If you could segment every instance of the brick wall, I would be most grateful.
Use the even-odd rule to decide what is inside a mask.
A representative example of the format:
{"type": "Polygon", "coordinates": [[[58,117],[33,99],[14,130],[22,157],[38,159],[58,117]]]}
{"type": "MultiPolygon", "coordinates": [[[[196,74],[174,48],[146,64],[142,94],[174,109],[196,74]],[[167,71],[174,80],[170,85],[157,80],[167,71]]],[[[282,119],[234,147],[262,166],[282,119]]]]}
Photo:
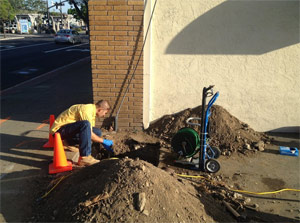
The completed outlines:
{"type": "MultiPolygon", "coordinates": [[[[111,124],[114,119],[134,70],[141,52],[143,43],[143,22],[144,0],[89,0],[89,19],[92,72],[93,94],[94,103],[101,99],[105,99],[109,101],[112,107],[112,111],[109,115],[110,117],[100,121],[99,125],[106,126],[111,124]]],[[[118,129],[141,129],[143,125],[143,68],[143,56],[142,56],[126,95],[118,117],[118,129]]]]}

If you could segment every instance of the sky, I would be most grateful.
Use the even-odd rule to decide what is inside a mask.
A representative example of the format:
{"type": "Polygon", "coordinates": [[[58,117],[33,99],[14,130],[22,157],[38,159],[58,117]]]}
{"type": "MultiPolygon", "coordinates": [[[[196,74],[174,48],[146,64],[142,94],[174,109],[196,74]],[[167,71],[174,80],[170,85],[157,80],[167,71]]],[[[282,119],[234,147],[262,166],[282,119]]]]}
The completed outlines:
{"type": "MultiPolygon", "coordinates": [[[[63,13],[67,13],[67,11],[70,7],[69,3],[68,2],[64,2],[65,5],[62,7],[62,11],[63,13]]],[[[58,2],[59,4],[60,0],[48,0],[48,3],[49,7],[52,6],[52,3],[58,2]]],[[[51,13],[52,11],[59,12],[60,12],[58,7],[58,9],[55,8],[57,7],[54,7],[50,9],[51,13]]],[[[65,0],[61,0],[63,1],[65,0]]]]}

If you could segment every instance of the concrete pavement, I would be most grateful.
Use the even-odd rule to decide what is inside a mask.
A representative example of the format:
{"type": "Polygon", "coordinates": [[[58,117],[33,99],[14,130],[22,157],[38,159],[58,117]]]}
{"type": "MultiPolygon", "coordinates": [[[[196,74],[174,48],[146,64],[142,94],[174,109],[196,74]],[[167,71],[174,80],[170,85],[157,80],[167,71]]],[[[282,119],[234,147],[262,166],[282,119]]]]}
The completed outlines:
{"type": "MultiPolygon", "coordinates": [[[[48,176],[48,164],[52,161],[53,155],[53,149],[45,149],[41,147],[47,142],[48,138],[49,122],[48,124],[49,115],[54,114],[56,118],[58,114],[73,104],[82,103],[93,103],[92,92],[91,69],[90,58],[85,58],[79,62],[54,72],[50,72],[42,77],[1,93],[1,122],[0,120],[1,142],[0,164],[1,170],[1,187],[0,222],[21,222],[31,210],[34,198],[33,193],[36,187],[35,182],[36,176],[48,176]]],[[[67,152],[68,159],[73,158],[75,154],[67,152]]]]}
{"type": "MultiPolygon", "coordinates": [[[[7,33],[6,32],[5,37],[4,39],[4,34],[2,33],[0,33],[0,41],[10,40],[26,38],[41,38],[39,37],[45,38],[50,37],[48,38],[53,38],[54,36],[54,34],[15,34],[7,33]]],[[[85,39],[89,39],[89,37],[88,35],[84,33],[80,33],[81,36],[85,39]]]]}
{"type": "Polygon", "coordinates": [[[21,39],[27,37],[33,38],[36,37],[36,38],[41,37],[45,38],[46,37],[52,37],[55,35],[51,34],[16,34],[6,33],[4,38],[4,34],[2,32],[0,35],[0,41],[11,40],[17,39],[21,39]]]}

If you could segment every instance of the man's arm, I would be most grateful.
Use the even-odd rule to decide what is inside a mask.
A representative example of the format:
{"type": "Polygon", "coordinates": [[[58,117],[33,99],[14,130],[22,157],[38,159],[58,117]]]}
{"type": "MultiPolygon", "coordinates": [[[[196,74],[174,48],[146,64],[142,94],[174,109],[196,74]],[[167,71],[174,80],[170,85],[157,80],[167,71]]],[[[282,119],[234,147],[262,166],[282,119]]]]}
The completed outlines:
{"type": "Polygon", "coordinates": [[[100,137],[93,132],[91,134],[91,138],[93,142],[102,143],[103,143],[103,141],[104,139],[100,137]]]}
{"type": "Polygon", "coordinates": [[[114,153],[113,148],[112,150],[113,142],[112,140],[104,139],[98,136],[94,133],[92,131],[91,138],[93,142],[95,142],[102,143],[105,149],[113,153],[114,153]]]}

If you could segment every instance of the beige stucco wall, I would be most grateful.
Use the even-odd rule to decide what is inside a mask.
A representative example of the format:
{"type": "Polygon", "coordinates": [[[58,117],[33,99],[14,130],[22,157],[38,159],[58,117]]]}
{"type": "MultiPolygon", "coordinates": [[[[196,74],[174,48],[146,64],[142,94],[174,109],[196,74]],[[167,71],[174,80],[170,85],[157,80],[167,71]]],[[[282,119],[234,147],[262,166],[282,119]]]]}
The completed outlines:
{"type": "MultiPolygon", "coordinates": [[[[299,1],[267,1],[239,0],[235,1],[209,0],[159,0],[156,6],[151,27],[151,47],[150,51],[151,59],[145,59],[144,63],[150,63],[151,71],[149,80],[150,91],[143,94],[150,94],[149,101],[148,120],[153,121],[166,114],[174,113],[187,108],[191,108],[201,104],[202,90],[204,86],[213,85],[220,92],[220,96],[216,102],[242,121],[246,122],[257,131],[294,131],[300,127],[300,76],[299,11],[299,1]]],[[[148,121],[143,125],[147,127],[148,121]]]]}

